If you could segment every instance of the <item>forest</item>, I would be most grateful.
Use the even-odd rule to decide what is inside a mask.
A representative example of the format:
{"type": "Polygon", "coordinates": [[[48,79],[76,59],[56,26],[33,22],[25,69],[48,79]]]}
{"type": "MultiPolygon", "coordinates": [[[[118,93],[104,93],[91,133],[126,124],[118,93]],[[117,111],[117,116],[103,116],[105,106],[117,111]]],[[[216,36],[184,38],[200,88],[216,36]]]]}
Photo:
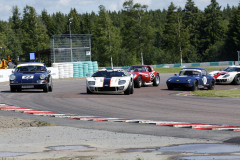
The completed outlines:
{"type": "Polygon", "coordinates": [[[69,34],[69,19],[71,19],[71,34],[92,34],[91,44],[92,46],[92,61],[98,61],[99,66],[111,66],[111,56],[114,66],[125,66],[142,63],[152,65],[159,64],[182,63],[186,63],[203,62],[226,61],[237,61],[237,51],[240,50],[240,5],[222,8],[216,0],[211,0],[205,9],[201,10],[195,5],[194,0],[187,0],[184,8],[177,7],[172,2],[167,9],[148,10],[148,6],[133,2],[133,0],[128,0],[123,3],[123,9],[119,11],[107,11],[104,6],[100,5],[98,13],[93,12],[89,13],[80,13],[73,7],[67,15],[60,12],[49,14],[47,10],[43,10],[39,16],[33,7],[27,5],[23,9],[23,13],[20,13],[20,9],[16,6],[12,6],[12,14],[7,21],[0,21],[0,50],[1,58],[5,58],[9,55],[15,61],[17,56],[25,59],[30,52],[48,53],[44,56],[41,56],[41,61],[46,63],[49,58],[51,50],[50,40],[54,34],[69,34]]]}

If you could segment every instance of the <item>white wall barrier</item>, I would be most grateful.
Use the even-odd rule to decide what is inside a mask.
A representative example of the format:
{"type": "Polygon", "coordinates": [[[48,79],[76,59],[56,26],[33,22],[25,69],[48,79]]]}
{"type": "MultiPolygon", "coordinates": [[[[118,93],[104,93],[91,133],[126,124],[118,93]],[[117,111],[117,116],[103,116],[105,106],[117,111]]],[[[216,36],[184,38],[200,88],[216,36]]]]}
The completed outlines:
{"type": "Polygon", "coordinates": [[[50,67],[48,67],[46,68],[52,72],[50,73],[53,79],[59,79],[59,72],[58,68],[50,67]]]}
{"type": "Polygon", "coordinates": [[[0,69],[0,82],[4,82],[9,81],[9,77],[12,73],[13,69],[0,69]]]}
{"type": "MultiPolygon", "coordinates": [[[[0,82],[5,82],[9,81],[9,76],[13,73],[11,72],[15,69],[0,69],[0,82]]],[[[51,67],[47,67],[48,70],[52,70],[51,71],[50,75],[51,74],[53,79],[57,79],[59,78],[58,69],[56,68],[51,67]]]]}

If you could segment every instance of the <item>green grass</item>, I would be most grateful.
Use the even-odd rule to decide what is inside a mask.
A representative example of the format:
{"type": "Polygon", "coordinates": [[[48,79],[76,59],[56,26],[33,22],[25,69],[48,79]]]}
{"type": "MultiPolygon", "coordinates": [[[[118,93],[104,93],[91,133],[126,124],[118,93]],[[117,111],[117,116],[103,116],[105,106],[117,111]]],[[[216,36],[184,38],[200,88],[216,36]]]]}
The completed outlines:
{"type": "Polygon", "coordinates": [[[230,90],[208,90],[204,91],[206,90],[203,91],[201,90],[193,92],[193,96],[209,97],[240,97],[240,89],[232,89],[230,90]]]}
{"type": "MultiPolygon", "coordinates": [[[[174,67],[172,68],[154,68],[154,70],[159,72],[160,73],[179,73],[179,71],[183,68],[178,67],[174,67]]],[[[226,68],[226,66],[222,66],[214,67],[208,66],[210,67],[202,67],[200,68],[204,68],[209,72],[217,70],[222,70],[226,68]]]]}
{"type": "Polygon", "coordinates": [[[45,126],[57,126],[55,124],[51,124],[46,122],[38,121],[34,121],[32,122],[38,126],[38,127],[45,126]]]}

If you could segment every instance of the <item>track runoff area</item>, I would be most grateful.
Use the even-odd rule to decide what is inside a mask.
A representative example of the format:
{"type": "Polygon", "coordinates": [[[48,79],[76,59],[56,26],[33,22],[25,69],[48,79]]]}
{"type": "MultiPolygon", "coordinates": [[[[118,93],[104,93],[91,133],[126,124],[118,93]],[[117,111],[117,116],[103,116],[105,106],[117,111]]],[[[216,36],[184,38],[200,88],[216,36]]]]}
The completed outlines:
{"type": "Polygon", "coordinates": [[[229,131],[234,131],[236,132],[240,131],[240,126],[227,126],[223,125],[205,124],[196,123],[184,122],[164,121],[156,121],[140,119],[117,118],[103,117],[92,116],[86,115],[80,115],[68,114],[60,113],[49,111],[44,111],[27,108],[23,108],[23,107],[0,103],[0,110],[5,111],[9,111],[20,112],[24,114],[32,114],[36,116],[48,116],[58,118],[66,118],[74,120],[89,121],[95,121],[102,122],[100,121],[116,122],[131,123],[146,124],[160,126],[166,126],[180,128],[186,128],[200,130],[210,130],[229,131]]]}

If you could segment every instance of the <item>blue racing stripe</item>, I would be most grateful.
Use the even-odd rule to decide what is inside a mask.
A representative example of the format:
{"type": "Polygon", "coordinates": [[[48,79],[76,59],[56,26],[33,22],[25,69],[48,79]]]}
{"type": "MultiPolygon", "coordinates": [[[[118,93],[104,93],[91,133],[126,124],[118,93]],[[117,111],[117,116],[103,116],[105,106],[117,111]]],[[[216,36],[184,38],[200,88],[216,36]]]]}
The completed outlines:
{"type": "Polygon", "coordinates": [[[103,87],[110,87],[111,79],[112,78],[104,78],[104,82],[103,87]]]}

